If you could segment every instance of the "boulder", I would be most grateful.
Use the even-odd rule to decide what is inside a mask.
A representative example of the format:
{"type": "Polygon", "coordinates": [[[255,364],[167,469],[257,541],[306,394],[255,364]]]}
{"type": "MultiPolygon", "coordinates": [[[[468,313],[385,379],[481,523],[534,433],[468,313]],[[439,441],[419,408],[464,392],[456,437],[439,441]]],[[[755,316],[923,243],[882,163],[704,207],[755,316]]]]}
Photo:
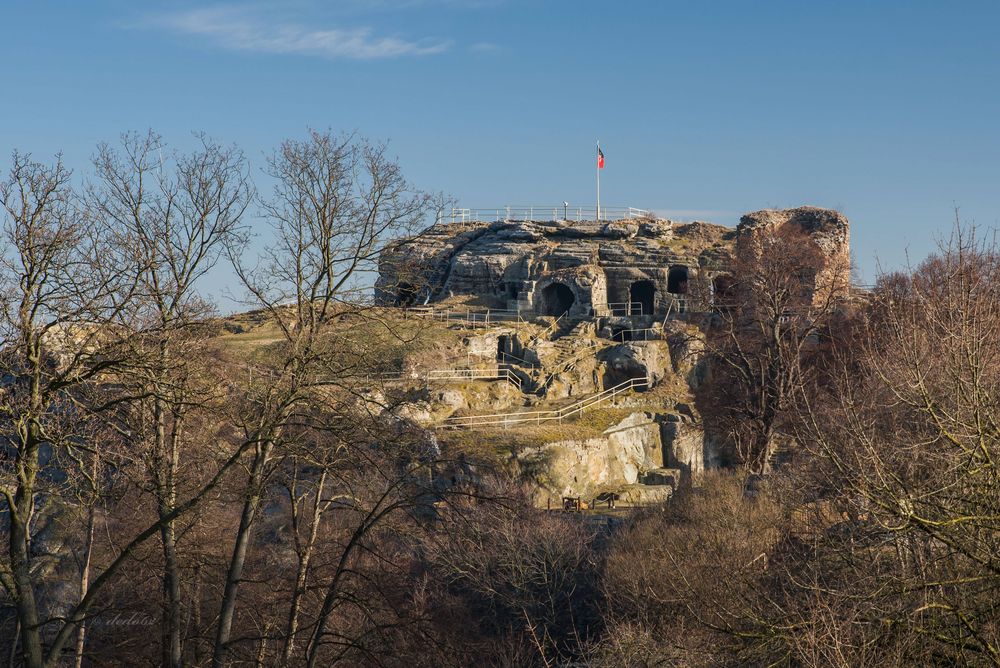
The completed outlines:
{"type": "Polygon", "coordinates": [[[638,481],[640,472],[663,465],[660,428],[653,413],[638,412],[630,415],[618,424],[608,429],[604,433],[607,437],[610,453],[617,461],[616,470],[620,470],[625,481],[630,484],[638,481]]]}
{"type": "Polygon", "coordinates": [[[674,487],[670,485],[656,485],[634,484],[625,487],[618,491],[620,502],[627,505],[642,506],[655,505],[668,501],[674,492],[674,487]]]}
{"type": "Polygon", "coordinates": [[[453,410],[460,410],[469,406],[465,396],[460,390],[450,388],[440,390],[435,393],[434,400],[438,403],[443,405],[453,410]]]}
{"type": "Polygon", "coordinates": [[[468,354],[474,357],[488,358],[490,360],[495,360],[498,352],[500,336],[507,334],[507,332],[496,329],[492,329],[485,333],[463,338],[463,344],[466,348],[468,354]]]}
{"type": "Polygon", "coordinates": [[[660,425],[653,413],[639,412],[631,415],[596,438],[557,441],[523,452],[519,456],[525,466],[545,469],[544,477],[548,487],[557,495],[590,497],[602,492],[638,482],[645,471],[663,467],[660,425]]]}
{"type": "Polygon", "coordinates": [[[605,387],[611,387],[632,378],[643,378],[652,386],[664,378],[666,371],[664,367],[668,360],[667,356],[663,354],[663,346],[661,341],[635,341],[614,346],[602,355],[606,370],[605,387]]]}
{"type": "Polygon", "coordinates": [[[409,420],[420,425],[425,426],[431,424],[434,420],[431,406],[429,402],[421,400],[421,401],[403,403],[397,407],[392,411],[395,416],[404,420],[409,420]]]}

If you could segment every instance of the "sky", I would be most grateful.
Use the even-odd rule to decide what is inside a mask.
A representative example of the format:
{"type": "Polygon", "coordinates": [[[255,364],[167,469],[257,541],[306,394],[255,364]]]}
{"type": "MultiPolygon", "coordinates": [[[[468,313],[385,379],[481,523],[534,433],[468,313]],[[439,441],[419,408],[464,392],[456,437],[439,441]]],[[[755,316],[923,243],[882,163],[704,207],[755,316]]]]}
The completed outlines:
{"type": "MultiPolygon", "coordinates": [[[[745,211],[807,204],[839,209],[851,220],[853,255],[863,283],[925,257],[959,220],[989,229],[1000,222],[1000,39],[1000,2],[711,0],[269,0],[221,3],[117,0],[8,2],[0,4],[0,170],[15,148],[47,161],[60,150],[69,166],[84,174],[98,142],[115,140],[122,131],[154,129],[175,149],[193,148],[196,130],[243,148],[257,170],[282,139],[304,137],[308,128],[352,131],[387,142],[409,179],[419,188],[449,193],[463,206],[594,204],[595,142],[599,139],[607,160],[602,178],[602,205],[649,208],[669,217],[734,225],[745,211]]],[[[222,267],[208,277],[205,292],[220,299],[231,277],[222,267]]]]}

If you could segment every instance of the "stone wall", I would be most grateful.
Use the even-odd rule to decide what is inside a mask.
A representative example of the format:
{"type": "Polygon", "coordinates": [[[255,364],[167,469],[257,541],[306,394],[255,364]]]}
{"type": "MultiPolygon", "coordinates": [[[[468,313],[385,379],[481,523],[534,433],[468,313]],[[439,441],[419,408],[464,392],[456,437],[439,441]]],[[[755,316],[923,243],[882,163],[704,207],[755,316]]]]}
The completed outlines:
{"type": "Polygon", "coordinates": [[[743,215],[737,230],[736,255],[749,257],[758,252],[754,241],[757,236],[766,231],[779,231],[783,229],[790,229],[803,233],[815,247],[819,265],[809,285],[805,286],[810,292],[814,301],[822,300],[831,296],[831,291],[842,293],[833,296],[845,296],[850,285],[850,227],[847,218],[839,212],[815,207],[804,206],[792,209],[776,210],[763,210],[743,215]]]}

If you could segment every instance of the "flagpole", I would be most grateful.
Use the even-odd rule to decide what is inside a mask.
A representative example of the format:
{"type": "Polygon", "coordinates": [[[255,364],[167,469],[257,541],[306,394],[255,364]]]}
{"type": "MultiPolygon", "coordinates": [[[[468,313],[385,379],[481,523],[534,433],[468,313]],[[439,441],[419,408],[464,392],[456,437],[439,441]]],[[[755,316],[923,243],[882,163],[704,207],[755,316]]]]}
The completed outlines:
{"type": "Polygon", "coordinates": [[[597,193],[597,213],[596,218],[599,223],[600,220],[601,211],[600,204],[600,166],[599,162],[600,150],[600,144],[598,139],[597,144],[597,156],[595,156],[596,175],[597,193]]]}

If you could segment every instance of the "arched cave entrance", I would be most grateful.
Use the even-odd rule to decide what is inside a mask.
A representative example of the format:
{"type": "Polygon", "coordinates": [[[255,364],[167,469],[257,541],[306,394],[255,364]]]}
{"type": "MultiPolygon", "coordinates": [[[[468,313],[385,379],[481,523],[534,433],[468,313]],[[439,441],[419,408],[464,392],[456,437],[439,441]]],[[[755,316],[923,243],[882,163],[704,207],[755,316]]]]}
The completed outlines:
{"type": "Polygon", "coordinates": [[[656,289],[654,283],[650,280],[640,280],[632,283],[629,290],[630,305],[632,309],[641,309],[637,313],[633,310],[631,315],[650,315],[654,312],[655,296],[656,289]]]}
{"type": "Polygon", "coordinates": [[[668,275],[667,286],[667,291],[673,294],[686,294],[688,290],[688,268],[685,266],[676,265],[670,267],[668,275]]]}
{"type": "Polygon", "coordinates": [[[725,274],[721,274],[714,277],[712,281],[713,302],[716,306],[725,307],[730,307],[734,305],[735,297],[735,280],[731,275],[725,274]]]}
{"type": "Polygon", "coordinates": [[[551,316],[560,316],[567,312],[575,302],[575,296],[571,288],[564,283],[554,282],[544,288],[541,293],[541,314],[551,316]]]}
{"type": "Polygon", "coordinates": [[[410,283],[400,282],[397,287],[396,293],[395,306],[406,307],[412,306],[416,302],[418,295],[418,289],[410,283]]]}

